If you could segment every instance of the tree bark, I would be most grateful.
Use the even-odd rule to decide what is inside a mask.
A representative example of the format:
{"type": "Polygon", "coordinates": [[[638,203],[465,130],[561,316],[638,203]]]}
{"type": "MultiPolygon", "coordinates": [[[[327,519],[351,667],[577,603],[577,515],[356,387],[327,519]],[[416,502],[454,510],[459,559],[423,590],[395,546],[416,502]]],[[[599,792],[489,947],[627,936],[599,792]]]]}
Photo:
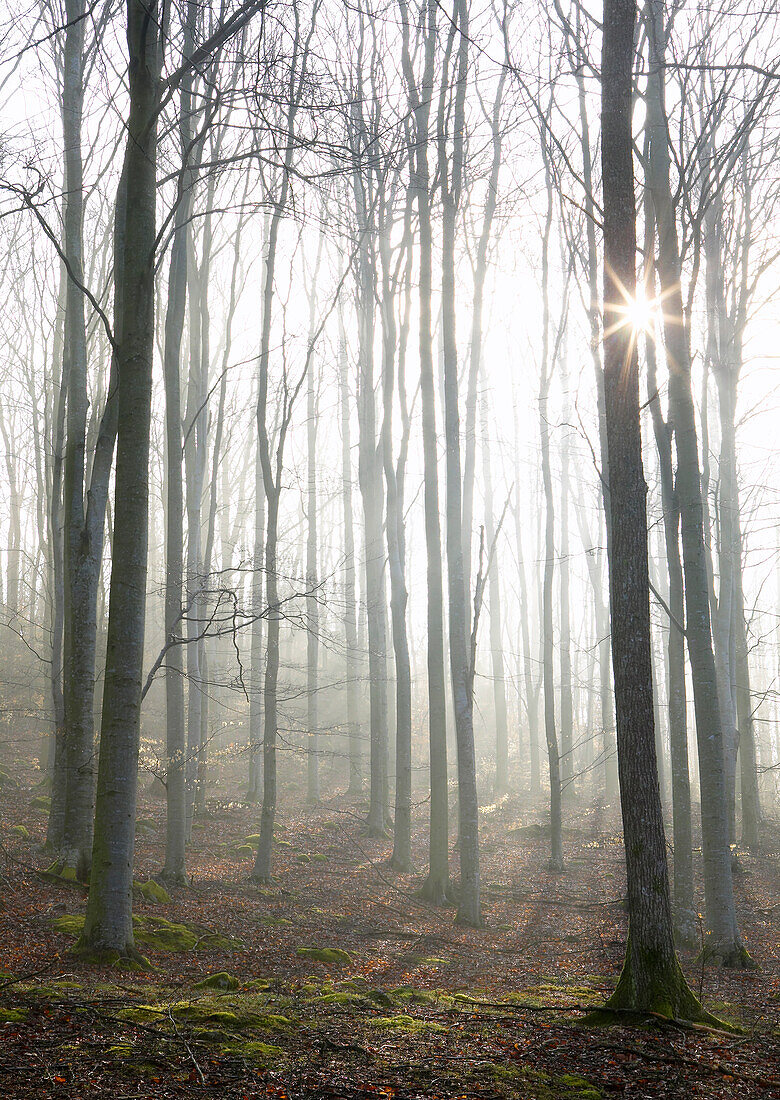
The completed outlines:
{"type": "Polygon", "coordinates": [[[611,1007],[659,1012],[672,1017],[699,1018],[702,1010],[685,981],[675,953],[662,812],[655,757],[646,502],[646,490],[642,462],[636,334],[620,308],[635,297],[636,220],[632,152],[631,119],[636,0],[604,0],[602,67],[602,163],[604,223],[604,328],[605,416],[610,477],[609,504],[612,515],[610,570],[613,663],[617,725],[618,760],[628,888],[629,930],[625,963],[616,991],[607,1003],[611,1007]]]}

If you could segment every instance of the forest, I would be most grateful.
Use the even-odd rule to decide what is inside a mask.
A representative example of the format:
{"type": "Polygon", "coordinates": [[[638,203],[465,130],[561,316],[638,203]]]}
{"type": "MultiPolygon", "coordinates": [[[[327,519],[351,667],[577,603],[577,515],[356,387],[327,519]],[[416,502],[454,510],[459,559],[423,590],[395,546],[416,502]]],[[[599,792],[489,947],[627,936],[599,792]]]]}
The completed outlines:
{"type": "Polygon", "coordinates": [[[171,1100],[178,1097],[302,1100],[556,1100],[780,1097],[780,276],[780,6],[736,0],[6,0],[0,9],[0,1092],[11,1100],[171,1100]]]}

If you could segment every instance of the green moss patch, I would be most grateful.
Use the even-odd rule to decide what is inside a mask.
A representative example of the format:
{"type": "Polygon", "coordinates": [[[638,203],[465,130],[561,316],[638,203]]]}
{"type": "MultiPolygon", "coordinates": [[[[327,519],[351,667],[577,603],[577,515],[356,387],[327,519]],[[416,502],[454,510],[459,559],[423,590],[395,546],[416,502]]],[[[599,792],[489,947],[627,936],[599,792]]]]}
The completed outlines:
{"type": "Polygon", "coordinates": [[[133,886],[133,890],[143,898],[146,902],[161,904],[172,904],[172,899],[167,890],[153,879],[149,879],[145,884],[134,880],[133,886]]]}
{"type": "Polygon", "coordinates": [[[422,1019],[417,1019],[405,1014],[390,1016],[378,1017],[368,1021],[369,1025],[377,1028],[394,1030],[414,1034],[426,1031],[434,1031],[443,1032],[447,1029],[442,1025],[435,1022],[422,1019]]]}
{"type": "Polygon", "coordinates": [[[14,834],[22,838],[26,839],[30,839],[30,834],[28,829],[22,824],[18,824],[11,827],[10,831],[14,834]]]}
{"type": "Polygon", "coordinates": [[[30,808],[38,813],[45,814],[49,813],[51,806],[51,798],[47,796],[35,796],[30,802],[30,808]]]}
{"type": "Polygon", "coordinates": [[[325,948],[307,947],[303,946],[296,949],[296,954],[300,957],[308,958],[328,964],[351,964],[353,960],[349,953],[339,948],[325,948]]]}
{"type": "Polygon", "coordinates": [[[20,1022],[25,1020],[28,1012],[28,1008],[10,1008],[0,1007],[0,1024],[20,1022]]]}
{"type": "Polygon", "coordinates": [[[223,971],[208,976],[195,984],[193,989],[215,989],[225,991],[232,991],[237,989],[240,985],[238,978],[223,971]]]}

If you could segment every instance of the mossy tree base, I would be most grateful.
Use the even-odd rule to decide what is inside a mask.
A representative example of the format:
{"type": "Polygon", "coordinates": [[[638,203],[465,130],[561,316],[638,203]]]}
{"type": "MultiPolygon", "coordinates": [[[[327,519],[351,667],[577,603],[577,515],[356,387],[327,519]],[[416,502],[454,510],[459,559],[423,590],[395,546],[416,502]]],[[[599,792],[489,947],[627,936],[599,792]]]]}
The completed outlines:
{"type": "Polygon", "coordinates": [[[634,981],[630,944],[626,960],[615,991],[602,1008],[597,1009],[586,1018],[585,1022],[593,1024],[615,1023],[622,1014],[645,1015],[724,1029],[726,1025],[706,1010],[689,987],[680,967],[676,961],[664,970],[659,967],[654,974],[652,966],[645,968],[650,975],[649,980],[634,981]]]}
{"type": "Polygon", "coordinates": [[[429,873],[421,886],[415,893],[416,897],[438,907],[450,906],[456,903],[456,892],[449,878],[434,876],[429,873]]]}
{"type": "Polygon", "coordinates": [[[153,969],[152,965],[148,959],[139,952],[133,943],[127,943],[118,947],[114,946],[110,947],[98,943],[94,944],[81,936],[70,952],[81,961],[96,966],[111,966],[123,969],[142,971],[148,971],[153,969]]]}
{"type": "Polygon", "coordinates": [[[737,941],[726,944],[719,944],[706,939],[699,957],[700,961],[714,965],[719,965],[727,969],[758,969],[758,965],[741,942],[737,941]]]}

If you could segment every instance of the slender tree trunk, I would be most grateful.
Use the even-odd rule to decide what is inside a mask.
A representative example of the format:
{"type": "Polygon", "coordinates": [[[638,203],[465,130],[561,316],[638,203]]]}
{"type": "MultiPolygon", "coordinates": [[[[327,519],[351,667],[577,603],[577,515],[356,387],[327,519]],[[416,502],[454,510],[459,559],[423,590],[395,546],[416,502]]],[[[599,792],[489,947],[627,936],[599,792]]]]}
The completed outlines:
{"type": "Polygon", "coordinates": [[[569,475],[570,448],[569,437],[570,404],[569,399],[568,349],[565,331],[560,350],[561,382],[563,393],[563,431],[561,441],[560,530],[560,565],[559,569],[560,627],[560,689],[561,771],[562,793],[571,798],[574,792],[574,719],[573,714],[570,597],[569,499],[570,494],[569,475]]]}
{"type": "MultiPolygon", "coordinates": [[[[674,430],[671,418],[664,420],[660,405],[657,378],[656,347],[651,332],[645,342],[648,380],[648,397],[659,461],[665,548],[669,582],[668,599],[670,613],[667,646],[668,720],[672,781],[672,808],[674,855],[674,914],[676,937],[683,946],[693,947],[698,932],[694,902],[693,850],[684,647],[684,589],[682,561],[680,551],[680,515],[679,500],[674,478],[672,447],[674,430]]],[[[655,268],[653,256],[654,224],[650,195],[645,200],[645,245],[646,285],[649,293],[655,290],[655,268]]]]}
{"type": "MultiPolygon", "coordinates": [[[[317,485],[317,457],[318,379],[313,363],[309,371],[307,391],[307,528],[306,563],[307,673],[307,801],[313,805],[320,801],[319,757],[320,753],[318,693],[319,687],[319,639],[318,546],[317,485]]],[[[324,238],[321,231],[309,295],[309,343],[314,339],[317,288],[324,238]]]]}
{"type": "Polygon", "coordinates": [[[664,25],[662,0],[648,0],[650,60],[647,102],[650,133],[649,181],[659,241],[658,272],[664,306],[664,330],[669,370],[670,414],[674,422],[685,588],[687,646],[692,668],[701,790],[705,896],[708,931],[707,953],[730,966],[749,965],[749,957],[740,939],[733,893],[724,768],[724,750],[710,618],[709,591],[703,529],[702,494],[691,376],[691,362],[681,289],[681,267],[671,191],[667,125],[664,102],[664,25]]]}
{"type": "MultiPolygon", "coordinates": [[[[163,878],[174,885],[186,885],[187,804],[185,778],[186,747],[185,726],[183,630],[183,557],[184,553],[182,455],[182,431],[180,367],[187,294],[187,239],[192,201],[192,173],[187,170],[186,159],[190,155],[192,98],[192,79],[188,73],[181,85],[179,99],[179,138],[182,158],[169,269],[163,362],[166,407],[165,414],[166,446],[166,508],[165,643],[170,646],[165,659],[166,721],[166,846],[163,878]]],[[[194,44],[196,5],[188,0],[182,46],[182,58],[190,57],[194,44]]]]}
{"type": "Polygon", "coordinates": [[[352,486],[351,440],[346,336],[343,326],[343,315],[339,313],[339,378],[342,454],[342,500],[344,528],[344,623],[346,658],[346,720],[349,744],[349,793],[356,794],[362,790],[362,772],[359,712],[359,685],[356,580],[352,486]]]}
{"type": "MultiPolygon", "coordinates": [[[[604,373],[601,355],[601,317],[599,287],[599,268],[596,235],[595,196],[585,80],[584,54],[581,49],[576,59],[575,70],[578,92],[581,152],[583,165],[583,183],[589,300],[588,309],[591,354],[595,378],[601,466],[600,486],[605,520],[607,556],[609,561],[612,535],[611,516],[608,499],[609,476],[605,421],[604,373]]],[[[609,617],[600,593],[600,584],[596,608],[599,639],[599,666],[603,762],[604,766],[604,794],[608,805],[616,804],[618,796],[618,781],[614,721],[614,704],[610,670],[611,639],[609,617]]],[[[583,43],[580,8],[576,8],[576,28],[578,45],[583,43]]]]}
{"type": "MultiPolygon", "coordinates": [[[[392,278],[389,227],[384,225],[380,239],[380,254],[382,262],[383,398],[383,417],[381,440],[387,496],[386,532],[390,581],[392,638],[395,661],[396,696],[395,797],[394,841],[391,865],[406,872],[411,869],[411,775],[412,713],[411,670],[406,615],[408,596],[405,577],[406,561],[403,486],[409,431],[409,419],[406,410],[402,355],[396,331],[394,286],[392,278]],[[393,410],[396,350],[398,353],[398,388],[404,423],[398,466],[393,464],[393,410]]],[[[410,210],[407,210],[405,247],[410,247],[410,210]]]]}
{"type": "MultiPolygon", "coordinates": [[[[63,653],[63,686],[66,756],[66,785],[62,863],[86,880],[91,856],[95,757],[93,711],[96,637],[95,608],[96,586],[95,563],[84,540],[85,516],[84,486],[86,469],[87,381],[87,352],[84,295],[77,283],[83,283],[83,225],[84,209],[81,134],[83,99],[84,29],[84,0],[68,0],[66,7],[67,28],[65,38],[62,108],[65,160],[64,250],[72,271],[66,289],[64,352],[67,364],[67,412],[63,477],[64,630],[63,653]]],[[[9,555],[8,602],[15,608],[18,602],[18,553],[9,555]]]]}
{"type": "Polygon", "coordinates": [[[444,610],[441,529],[439,499],[433,348],[432,293],[433,238],[430,200],[429,131],[436,44],[436,0],[426,0],[424,11],[424,74],[418,90],[411,62],[407,0],[400,0],[403,39],[402,61],[415,123],[413,183],[419,220],[419,344],[424,474],[424,515],[426,542],[427,590],[427,656],[430,791],[429,868],[421,893],[434,904],[443,905],[451,894],[448,848],[448,799],[446,693],[444,667],[444,610]]]}
{"type": "MultiPolygon", "coordinates": [[[[509,790],[508,763],[508,729],[501,599],[501,589],[498,562],[495,556],[490,566],[488,581],[489,590],[491,670],[493,681],[494,709],[496,728],[496,763],[495,798],[503,797],[509,790]]],[[[493,549],[496,536],[489,434],[488,426],[489,422],[487,391],[483,388],[481,399],[483,474],[485,505],[485,534],[488,548],[493,549]]]]}
{"type": "Polygon", "coordinates": [[[542,472],[545,506],[544,551],[544,566],[542,588],[542,624],[543,654],[542,669],[545,733],[548,757],[550,788],[550,856],[548,866],[551,871],[564,870],[562,838],[562,818],[560,761],[555,713],[553,612],[553,586],[555,557],[554,534],[554,510],[550,450],[550,430],[548,406],[551,367],[550,342],[549,274],[549,242],[553,211],[552,185],[548,154],[545,145],[545,173],[548,199],[542,246],[543,338],[542,375],[540,383],[539,408],[542,472]]]}
{"type": "Polygon", "coordinates": [[[451,166],[448,173],[446,152],[447,138],[444,101],[447,91],[443,77],[438,122],[439,164],[442,182],[442,292],[443,378],[446,460],[446,548],[448,571],[449,647],[457,751],[460,878],[457,921],[476,928],[481,924],[479,847],[478,828],[479,823],[473,721],[473,702],[468,643],[470,617],[467,605],[463,560],[462,513],[462,484],[455,287],[455,240],[462,179],[465,99],[468,56],[468,7],[465,0],[457,0],[452,30],[458,37],[452,128],[452,149],[451,166]]]}

